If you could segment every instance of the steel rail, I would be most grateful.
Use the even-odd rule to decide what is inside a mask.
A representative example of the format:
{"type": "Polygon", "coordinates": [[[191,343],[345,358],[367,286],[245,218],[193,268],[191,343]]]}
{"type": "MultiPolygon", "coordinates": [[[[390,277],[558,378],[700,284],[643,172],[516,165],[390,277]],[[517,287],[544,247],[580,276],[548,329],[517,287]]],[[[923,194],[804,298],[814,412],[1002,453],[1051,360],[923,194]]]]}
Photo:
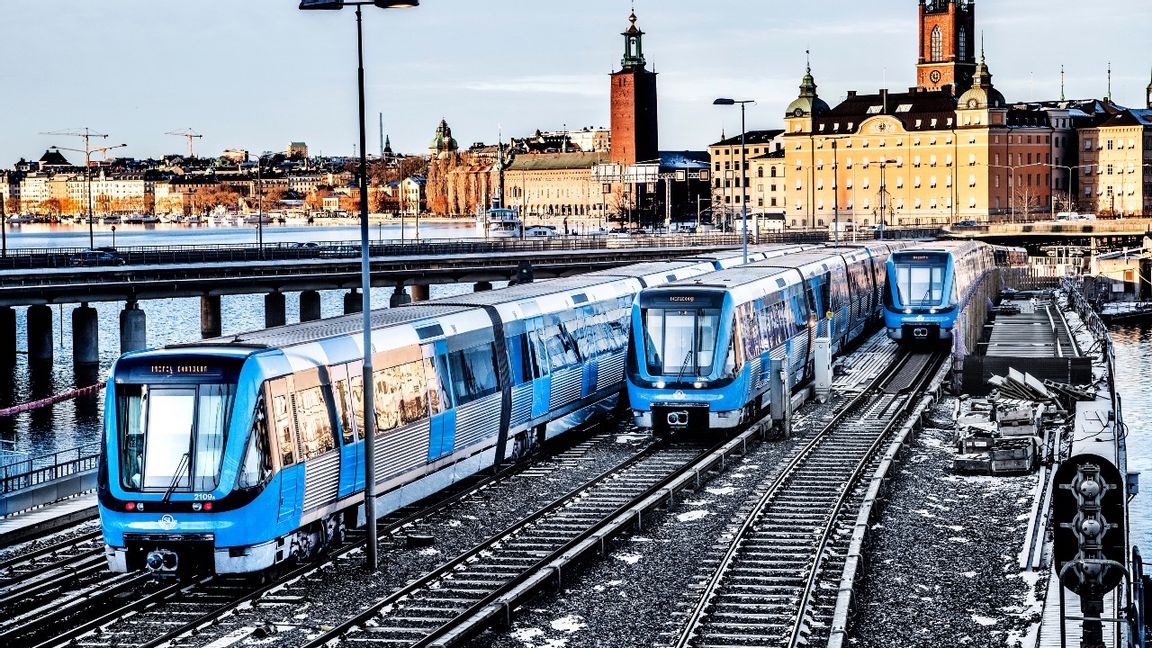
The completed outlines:
{"type": "MultiPolygon", "coordinates": [[[[878,393],[885,385],[901,376],[910,361],[911,355],[903,352],[899,357],[874,378],[868,386],[855,395],[836,412],[831,420],[788,461],[774,480],[765,490],[750,513],[733,533],[733,538],[703,587],[672,645],[681,648],[692,645],[715,607],[714,601],[730,572],[738,562],[738,555],[744,550],[744,540],[749,537],[763,516],[785,491],[787,487],[825,444],[833,439],[834,435],[852,414],[874,402],[878,393]]],[[[823,528],[820,541],[809,553],[813,557],[801,597],[802,605],[796,608],[791,636],[795,636],[797,628],[802,627],[807,601],[805,595],[817,581],[813,576],[826,552],[827,542],[836,524],[839,510],[852,493],[852,485],[862,469],[875,454],[878,442],[873,442],[857,464],[849,479],[843,482],[836,506],[832,509],[823,528]]],[[[877,434],[877,439],[882,439],[892,422],[877,434]]]]}
{"type": "MultiPolygon", "coordinates": [[[[562,495],[526,518],[503,530],[436,569],[414,580],[395,592],[373,603],[359,613],[323,633],[307,643],[303,648],[321,648],[341,639],[379,614],[385,609],[442,579],[484,552],[488,551],[580,498],[589,490],[612,480],[622,472],[655,455],[667,447],[666,443],[655,443],[607,470],[595,478],[562,495]]],[[[429,635],[434,633],[438,636],[450,630],[452,619],[437,629],[429,629],[429,635]]]]}

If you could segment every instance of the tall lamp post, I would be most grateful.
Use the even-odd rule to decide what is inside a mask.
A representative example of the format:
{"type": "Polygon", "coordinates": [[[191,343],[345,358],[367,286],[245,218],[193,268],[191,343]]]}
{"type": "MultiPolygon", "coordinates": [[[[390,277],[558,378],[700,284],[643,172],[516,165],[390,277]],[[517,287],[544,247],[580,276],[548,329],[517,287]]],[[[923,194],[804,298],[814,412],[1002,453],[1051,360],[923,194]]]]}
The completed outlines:
{"type": "Polygon", "coordinates": [[[119,144],[110,146],[94,148],[87,147],[83,149],[54,146],[48,148],[59,151],[62,150],[76,152],[85,154],[85,163],[87,206],[88,223],[90,243],[89,248],[94,248],[93,205],[91,186],[91,157],[92,153],[101,152],[106,154],[107,151],[128,146],[126,144],[119,144]]]}
{"type": "MultiPolygon", "coordinates": [[[[1077,169],[1094,167],[1094,164],[1072,165],[1063,165],[1051,163],[1046,163],[1046,165],[1054,169],[1064,169],[1067,173],[1067,182],[1064,190],[1071,202],[1075,197],[1072,188],[1073,171],[1077,169]]],[[[1050,203],[1051,219],[1056,220],[1056,196],[1054,185],[1051,189],[1050,203]]]]}
{"type": "Polygon", "coordinates": [[[743,231],[743,263],[748,264],[748,234],[747,211],[747,178],[746,155],[745,108],[746,104],[755,102],[755,100],[736,100],[729,98],[716,98],[712,104],[728,106],[740,104],[741,112],[741,171],[740,176],[743,231]]]}
{"type": "Polygon", "coordinates": [[[362,320],[364,357],[362,374],[364,413],[364,428],[365,512],[367,531],[367,566],[370,571],[378,570],[377,523],[375,509],[376,484],[375,467],[375,414],[371,351],[371,288],[370,269],[365,112],[362,18],[361,5],[373,5],[383,9],[417,7],[420,0],[383,0],[361,1],[329,0],[301,0],[299,10],[340,10],[346,5],[356,6],[358,72],[359,140],[360,163],[359,172],[359,186],[361,245],[362,320]]]}

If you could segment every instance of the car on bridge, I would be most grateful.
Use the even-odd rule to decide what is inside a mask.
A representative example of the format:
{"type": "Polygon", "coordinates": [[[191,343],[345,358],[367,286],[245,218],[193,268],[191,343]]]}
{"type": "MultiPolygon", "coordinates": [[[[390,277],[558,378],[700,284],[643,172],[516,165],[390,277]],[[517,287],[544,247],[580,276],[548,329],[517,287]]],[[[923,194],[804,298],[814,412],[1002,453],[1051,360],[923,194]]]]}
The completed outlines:
{"type": "Polygon", "coordinates": [[[74,267],[115,266],[124,266],[126,262],[124,258],[113,252],[106,250],[100,250],[86,250],[70,258],[69,264],[74,267]]]}

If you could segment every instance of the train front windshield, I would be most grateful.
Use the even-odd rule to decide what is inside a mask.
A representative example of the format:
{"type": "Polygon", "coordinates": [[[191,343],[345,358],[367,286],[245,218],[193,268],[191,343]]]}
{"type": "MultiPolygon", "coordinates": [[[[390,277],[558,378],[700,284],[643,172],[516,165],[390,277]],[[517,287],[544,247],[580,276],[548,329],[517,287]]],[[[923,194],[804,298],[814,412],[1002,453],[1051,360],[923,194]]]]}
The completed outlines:
{"type": "Polygon", "coordinates": [[[643,320],[647,370],[650,375],[675,378],[707,376],[711,371],[715,355],[720,319],[720,309],[671,309],[650,308],[643,310],[643,320]]]}
{"type": "Polygon", "coordinates": [[[120,484],[127,491],[204,492],[213,490],[219,484],[226,434],[236,390],[235,384],[142,385],[122,384],[117,386],[118,445],[120,453],[120,484]]]}
{"type": "Polygon", "coordinates": [[[895,276],[889,278],[894,284],[899,307],[911,308],[940,306],[944,298],[946,269],[948,256],[944,254],[927,253],[894,254],[893,262],[895,276]]]}

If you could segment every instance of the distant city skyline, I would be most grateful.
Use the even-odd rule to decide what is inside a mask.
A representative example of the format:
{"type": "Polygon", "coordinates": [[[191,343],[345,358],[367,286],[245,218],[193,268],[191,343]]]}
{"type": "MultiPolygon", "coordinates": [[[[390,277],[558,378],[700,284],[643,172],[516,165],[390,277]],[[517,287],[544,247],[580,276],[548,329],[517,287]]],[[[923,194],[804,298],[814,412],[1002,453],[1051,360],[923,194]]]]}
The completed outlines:
{"type": "MultiPolygon", "coordinates": [[[[193,143],[197,156],[217,156],[228,148],[283,151],[291,140],[306,142],[312,155],[352,155],[356,140],[355,29],[353,12],[300,12],[296,0],[206,0],[182,5],[135,0],[96,4],[77,0],[17,0],[0,5],[0,88],[0,167],[8,168],[21,157],[37,159],[50,145],[83,148],[77,137],[50,137],[40,132],[89,127],[110,137],[93,146],[128,143],[112,154],[144,158],[186,152],[187,140],[164,133],[191,128],[204,136],[193,143]]],[[[378,112],[396,152],[423,153],[441,117],[447,120],[462,147],[535,132],[608,125],[608,74],[619,67],[630,2],[623,0],[586,0],[580,3],[530,3],[519,0],[425,0],[417,10],[364,9],[369,153],[379,149],[378,112]]],[[[796,96],[808,48],[821,97],[834,106],[850,91],[903,90],[915,84],[917,0],[861,3],[835,0],[818,5],[718,0],[706,6],[684,0],[639,0],[635,4],[649,65],[659,73],[660,149],[704,149],[721,135],[739,133],[739,113],[710,105],[716,96],[758,99],[748,110],[748,129],[781,128],[784,108],[796,96]]],[[[1143,107],[1152,67],[1152,44],[1141,33],[1152,20],[1152,5],[1015,0],[1006,3],[976,2],[977,19],[994,82],[1010,102],[1059,98],[1061,65],[1065,66],[1068,98],[1104,97],[1111,62],[1113,99],[1123,105],[1143,107]]],[[[65,152],[72,163],[83,163],[83,154],[65,152]]]]}

